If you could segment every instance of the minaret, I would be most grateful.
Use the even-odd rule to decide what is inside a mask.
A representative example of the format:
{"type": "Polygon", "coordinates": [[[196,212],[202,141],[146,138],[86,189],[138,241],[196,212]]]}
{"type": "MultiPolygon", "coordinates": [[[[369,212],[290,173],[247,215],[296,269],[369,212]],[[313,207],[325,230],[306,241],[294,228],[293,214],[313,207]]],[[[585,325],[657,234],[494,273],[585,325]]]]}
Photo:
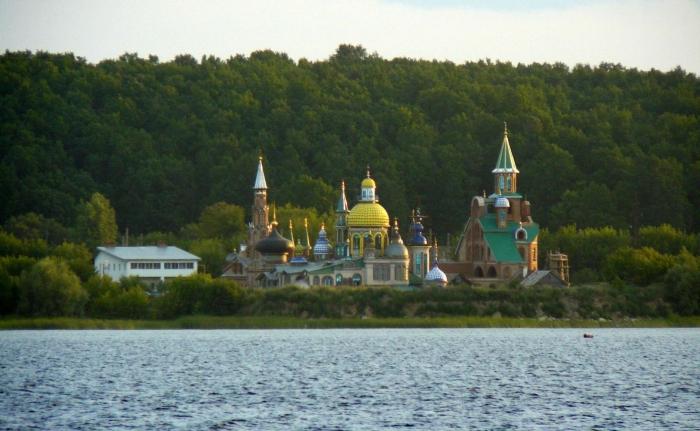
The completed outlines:
{"type": "Polygon", "coordinates": [[[341,183],[341,193],[336,208],[336,237],[335,256],[338,258],[342,258],[346,257],[348,253],[346,241],[348,238],[347,215],[350,213],[345,192],[345,184],[343,180],[341,183]]]}
{"type": "Polygon", "coordinates": [[[491,171],[494,175],[494,190],[499,190],[504,194],[517,193],[517,175],[519,171],[516,166],[514,158],[509,144],[507,124],[504,122],[503,140],[495,168],[491,171]]]}
{"type": "Polygon", "coordinates": [[[304,222],[305,234],[306,240],[304,253],[305,257],[310,258],[311,256],[311,252],[312,248],[310,243],[310,239],[308,227],[308,223],[307,218],[304,218],[304,222]]]}
{"type": "Polygon", "coordinates": [[[288,223],[289,227],[290,237],[290,241],[294,244],[295,244],[293,227],[293,223],[291,218],[290,218],[288,223]]]}
{"type": "Polygon", "coordinates": [[[259,157],[259,161],[255,181],[253,186],[254,194],[254,201],[252,207],[252,221],[249,228],[248,250],[252,251],[249,257],[253,257],[255,246],[260,240],[268,236],[270,232],[269,213],[269,207],[267,203],[267,186],[262,163],[262,157],[259,157]]]}

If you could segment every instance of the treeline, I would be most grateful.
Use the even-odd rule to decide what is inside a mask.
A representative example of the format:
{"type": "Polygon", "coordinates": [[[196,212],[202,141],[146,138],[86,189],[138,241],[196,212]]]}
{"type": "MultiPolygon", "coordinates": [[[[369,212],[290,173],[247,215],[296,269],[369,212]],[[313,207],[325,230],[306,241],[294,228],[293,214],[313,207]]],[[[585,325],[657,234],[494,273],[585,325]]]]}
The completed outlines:
{"type": "MultiPolygon", "coordinates": [[[[580,318],[656,317],[700,315],[700,259],[697,255],[698,235],[686,235],[667,225],[656,228],[644,227],[636,238],[610,228],[578,230],[572,227],[562,228],[554,234],[544,233],[542,247],[568,247],[576,285],[568,289],[540,287],[524,289],[515,280],[507,285],[483,287],[454,286],[403,291],[391,288],[317,288],[247,289],[233,282],[203,274],[171,280],[156,290],[148,289],[136,279],[125,278],[117,282],[94,274],[91,252],[85,244],[64,242],[58,245],[49,245],[42,239],[21,239],[0,229],[0,315],[39,316],[75,316],[100,318],[167,319],[196,314],[258,316],[273,315],[304,317],[357,317],[448,316],[461,315],[480,316],[580,318]]],[[[204,230],[209,215],[190,228],[204,230]]],[[[208,241],[222,241],[211,237],[208,241]]]]}
{"type": "MultiPolygon", "coordinates": [[[[662,280],[668,271],[679,261],[685,261],[686,257],[692,259],[700,255],[700,235],[685,233],[669,225],[641,227],[636,233],[625,229],[614,229],[610,227],[598,228],[578,228],[572,224],[552,232],[546,229],[542,231],[540,239],[540,267],[546,267],[547,252],[559,250],[568,254],[572,280],[576,284],[601,281],[613,281],[617,279],[638,285],[645,285],[662,280]]],[[[700,283],[695,287],[700,290],[700,283]]]]}
{"type": "Polygon", "coordinates": [[[404,222],[412,207],[421,206],[430,228],[442,235],[461,231],[471,195],[492,189],[491,173],[500,142],[503,121],[508,121],[515,158],[521,171],[520,188],[532,202],[534,218],[552,230],[568,225],[637,231],[641,226],[668,224],[683,231],[697,232],[700,225],[700,80],[680,69],[667,72],[635,70],[612,64],[569,68],[562,64],[517,65],[484,61],[461,64],[400,58],[389,60],[367,53],[363,47],[342,45],[327,61],[293,61],[284,54],[267,51],[229,58],[179,56],[170,62],[129,54],[94,65],[72,54],[7,52],[0,57],[0,222],[31,212],[72,227],[78,205],[100,191],[116,209],[116,223],[136,236],[156,231],[176,233],[196,221],[206,207],[223,201],[249,210],[256,158],[262,150],[273,201],[316,209],[318,215],[329,212],[341,179],[347,180],[352,200],[367,163],[371,163],[383,204],[404,222]]]}
{"type": "MultiPolygon", "coordinates": [[[[75,277],[71,277],[63,265],[52,258],[45,258],[23,277],[20,288],[17,315],[31,317],[72,316],[114,319],[172,319],[189,315],[286,316],[306,318],[415,317],[471,316],[538,317],[581,319],[659,318],[700,315],[700,294],[679,288],[673,275],[664,282],[643,286],[619,284],[602,284],[564,289],[547,287],[527,289],[515,285],[492,287],[453,286],[446,288],[429,287],[411,291],[404,291],[388,288],[289,287],[277,289],[246,289],[233,282],[201,275],[180,278],[167,282],[160,296],[150,296],[137,280],[125,279],[117,283],[106,278],[94,277],[82,286],[75,277]]],[[[699,273],[696,266],[696,282],[699,273]]]]}

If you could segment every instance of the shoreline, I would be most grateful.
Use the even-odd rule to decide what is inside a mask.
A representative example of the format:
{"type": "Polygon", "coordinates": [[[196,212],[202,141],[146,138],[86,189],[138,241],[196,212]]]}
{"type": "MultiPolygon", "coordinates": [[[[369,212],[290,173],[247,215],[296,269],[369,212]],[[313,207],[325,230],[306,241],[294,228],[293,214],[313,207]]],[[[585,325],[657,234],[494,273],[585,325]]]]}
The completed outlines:
{"type": "Polygon", "coordinates": [[[217,316],[195,315],[169,320],[140,320],[73,318],[58,317],[48,318],[0,318],[0,330],[59,329],[73,330],[78,329],[92,330],[96,329],[115,330],[182,329],[327,329],[416,328],[663,328],[700,327],[700,316],[680,317],[673,317],[661,319],[633,319],[629,318],[614,320],[570,319],[549,319],[463,316],[451,317],[371,318],[307,318],[276,316],[217,316]]]}

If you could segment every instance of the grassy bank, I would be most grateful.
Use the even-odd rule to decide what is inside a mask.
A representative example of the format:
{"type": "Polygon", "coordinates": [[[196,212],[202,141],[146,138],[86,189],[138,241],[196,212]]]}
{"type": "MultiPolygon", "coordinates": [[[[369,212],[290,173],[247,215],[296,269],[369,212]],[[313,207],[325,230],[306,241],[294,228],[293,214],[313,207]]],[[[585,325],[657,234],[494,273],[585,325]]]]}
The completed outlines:
{"type": "Polygon", "coordinates": [[[659,319],[590,320],[549,319],[543,320],[528,318],[486,317],[458,316],[433,318],[374,318],[306,319],[293,317],[271,316],[214,316],[194,315],[171,320],[122,320],[67,318],[10,318],[0,319],[0,330],[19,329],[307,329],[342,328],[626,328],[700,327],[700,316],[659,319]]]}

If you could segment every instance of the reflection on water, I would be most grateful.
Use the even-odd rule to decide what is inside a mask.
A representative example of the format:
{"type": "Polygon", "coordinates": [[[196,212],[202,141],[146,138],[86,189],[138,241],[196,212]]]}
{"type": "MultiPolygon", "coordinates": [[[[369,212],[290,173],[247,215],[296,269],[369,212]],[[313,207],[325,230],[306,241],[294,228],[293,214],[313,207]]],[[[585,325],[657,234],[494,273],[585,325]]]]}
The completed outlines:
{"type": "Polygon", "coordinates": [[[387,330],[15,331],[0,332],[0,429],[365,429],[370,430],[412,427],[416,429],[696,429],[700,423],[700,329],[597,329],[594,339],[584,339],[580,329],[393,329],[387,330]]]}

